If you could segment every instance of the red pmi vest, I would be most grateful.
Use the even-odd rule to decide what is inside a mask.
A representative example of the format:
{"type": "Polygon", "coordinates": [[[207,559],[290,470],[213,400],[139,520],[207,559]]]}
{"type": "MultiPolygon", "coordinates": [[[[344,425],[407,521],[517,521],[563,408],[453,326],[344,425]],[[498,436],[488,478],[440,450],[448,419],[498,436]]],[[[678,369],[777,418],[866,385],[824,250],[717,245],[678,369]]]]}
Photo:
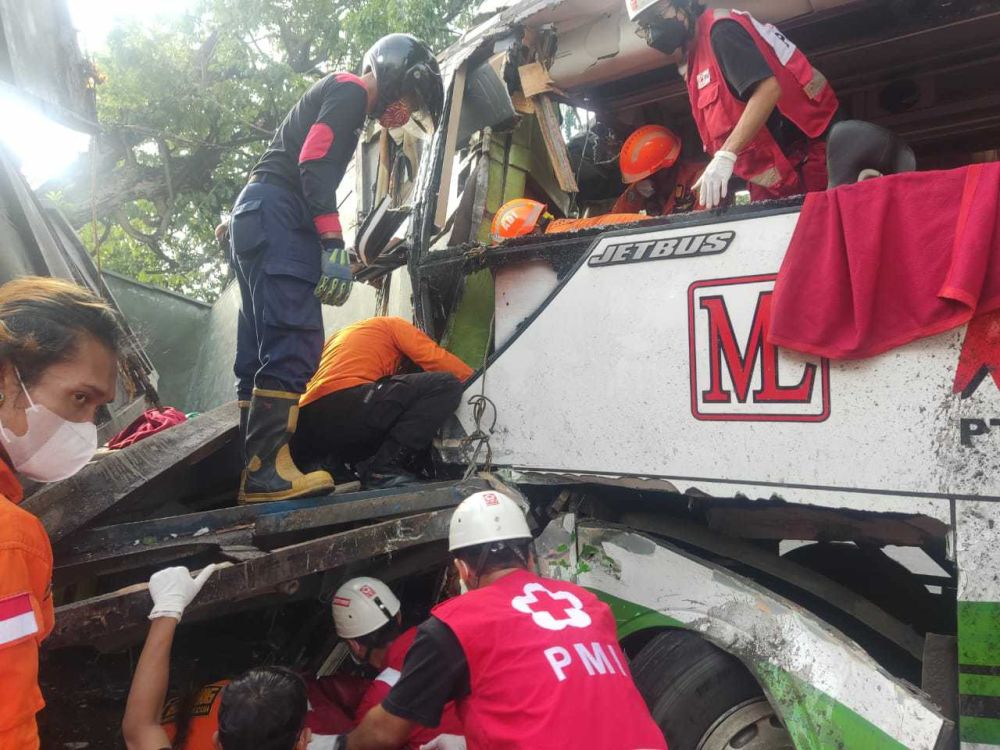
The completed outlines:
{"type": "Polygon", "coordinates": [[[618,644],[614,618],[609,608],[591,593],[573,584],[539,577],[527,571],[516,571],[485,587],[454,598],[437,606],[432,613],[454,632],[467,658],[470,678],[470,694],[458,702],[458,713],[463,723],[469,750],[564,750],[568,748],[593,748],[603,750],[666,750],[667,745],[632,680],[625,657],[618,644]]]}
{"type": "MultiPolygon", "coordinates": [[[[777,109],[809,137],[815,139],[824,133],[838,108],[836,95],[824,76],[811,65],[806,57],[772,25],[760,23],[746,12],[708,9],[698,19],[695,37],[687,59],[687,86],[693,114],[706,152],[713,155],[720,149],[737,124],[747,106],[729,90],[711,45],[711,30],[718,21],[732,21],[740,24],[750,35],[778,81],[782,93],[777,109]]],[[[777,197],[803,192],[796,171],[765,125],[738,156],[734,171],[736,175],[770,192],[777,197]]]]}
{"type": "MultiPolygon", "coordinates": [[[[389,646],[386,653],[384,666],[363,697],[357,711],[358,724],[371,708],[381,703],[398,681],[403,669],[405,658],[415,639],[417,632],[416,627],[411,627],[395,639],[389,646]]],[[[416,750],[423,745],[429,743],[441,734],[461,735],[463,731],[454,703],[449,702],[443,710],[440,722],[436,728],[429,728],[416,725],[410,734],[404,747],[410,750],[416,750]]]]}

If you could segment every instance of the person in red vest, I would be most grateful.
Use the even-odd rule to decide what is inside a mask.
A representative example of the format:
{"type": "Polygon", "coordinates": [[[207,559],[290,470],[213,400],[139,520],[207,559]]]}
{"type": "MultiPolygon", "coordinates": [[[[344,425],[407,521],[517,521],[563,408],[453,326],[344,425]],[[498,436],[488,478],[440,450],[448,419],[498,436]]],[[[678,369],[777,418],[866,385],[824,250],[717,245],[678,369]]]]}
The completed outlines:
{"type": "Polygon", "coordinates": [[[828,81],[779,30],[741,11],[705,8],[698,0],[625,0],[629,14],[650,46],[676,59],[687,84],[693,115],[706,152],[713,157],[695,187],[699,190],[700,203],[710,209],[719,205],[728,192],[728,182],[734,174],[747,182],[752,200],[777,198],[826,189],[826,137],[840,110],[837,98],[828,81]]]}
{"type": "Polygon", "coordinates": [[[571,748],[600,748],[604,750],[666,749],[667,745],[631,677],[626,658],[618,644],[615,621],[610,608],[585,589],[567,582],[543,578],[535,574],[530,531],[520,507],[510,498],[494,490],[471,494],[456,508],[450,523],[449,544],[460,579],[469,592],[435,606],[431,617],[419,626],[399,679],[379,705],[371,709],[345,744],[351,750],[398,748],[418,724],[433,727],[439,724],[445,705],[454,700],[466,739],[444,738],[429,746],[437,750],[498,748],[544,750],[571,748]]]}
{"type": "MultiPolygon", "coordinates": [[[[355,660],[379,671],[362,697],[355,714],[360,721],[373,708],[380,704],[400,678],[405,658],[417,636],[417,628],[401,629],[400,601],[385,583],[378,579],[369,577],[358,577],[348,581],[339,588],[334,596],[332,608],[336,632],[347,644],[355,660]]],[[[416,750],[444,735],[461,736],[462,728],[453,703],[448,703],[443,709],[440,722],[435,729],[415,725],[402,747],[416,750]]]]}

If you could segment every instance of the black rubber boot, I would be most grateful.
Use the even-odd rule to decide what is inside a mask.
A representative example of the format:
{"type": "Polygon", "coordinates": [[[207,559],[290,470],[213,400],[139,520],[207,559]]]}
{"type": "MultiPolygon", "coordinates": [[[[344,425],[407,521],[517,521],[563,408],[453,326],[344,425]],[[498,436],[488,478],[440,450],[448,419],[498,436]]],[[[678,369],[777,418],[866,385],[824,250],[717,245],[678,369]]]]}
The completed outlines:
{"type": "Polygon", "coordinates": [[[293,462],[288,443],[297,426],[299,394],[274,390],[255,389],[249,410],[245,446],[247,461],[239,497],[240,504],[285,500],[305,496],[333,492],[335,485],[331,475],[325,471],[314,471],[304,475],[293,462]]]}
{"type": "Polygon", "coordinates": [[[405,468],[408,460],[412,456],[412,451],[388,437],[379,448],[377,452],[362,470],[362,484],[367,489],[387,489],[413,483],[420,481],[418,477],[405,468]]]}

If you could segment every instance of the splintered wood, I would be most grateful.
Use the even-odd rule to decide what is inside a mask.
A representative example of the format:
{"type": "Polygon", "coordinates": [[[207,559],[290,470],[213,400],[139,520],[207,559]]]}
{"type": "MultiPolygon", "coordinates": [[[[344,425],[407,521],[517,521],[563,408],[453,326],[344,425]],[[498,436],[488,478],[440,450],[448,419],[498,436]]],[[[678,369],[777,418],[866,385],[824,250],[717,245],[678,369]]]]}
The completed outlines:
{"type": "Polygon", "coordinates": [[[24,501],[23,507],[40,518],[53,543],[83,527],[98,516],[169,472],[197,462],[235,437],[239,418],[236,402],[231,402],[126,448],[88,465],[75,476],[45,488],[24,501]]]}
{"type": "Polygon", "coordinates": [[[533,98],[535,105],[535,110],[545,145],[560,187],[564,192],[571,193],[579,192],[577,181],[570,163],[568,151],[560,126],[556,106],[549,94],[539,94],[533,98]]]}
{"type": "MultiPolygon", "coordinates": [[[[386,553],[446,539],[452,510],[448,508],[398,519],[326,536],[275,550],[268,554],[216,571],[186,613],[187,620],[196,618],[199,611],[221,602],[231,602],[271,590],[307,575],[321,572],[386,553]]],[[[141,627],[151,607],[147,586],[141,584],[126,589],[60,607],[56,610],[56,626],[46,644],[49,648],[100,641],[121,632],[141,627]]],[[[442,560],[446,559],[446,551],[442,549],[442,560]]]]}

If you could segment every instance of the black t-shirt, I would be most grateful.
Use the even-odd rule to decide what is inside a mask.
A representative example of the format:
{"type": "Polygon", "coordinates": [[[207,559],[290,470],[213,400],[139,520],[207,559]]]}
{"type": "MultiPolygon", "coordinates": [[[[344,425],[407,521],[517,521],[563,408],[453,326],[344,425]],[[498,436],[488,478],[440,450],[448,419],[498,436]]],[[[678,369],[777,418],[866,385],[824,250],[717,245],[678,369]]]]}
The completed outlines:
{"type": "Polygon", "coordinates": [[[267,150],[253,169],[252,174],[266,173],[275,174],[288,185],[298,187],[314,219],[337,214],[336,191],[353,156],[360,132],[366,118],[367,92],[359,78],[349,74],[332,73],[310,87],[291,110],[278,128],[267,150]],[[309,134],[315,125],[326,126],[326,132],[309,134]]]}
{"type": "Polygon", "coordinates": [[[470,688],[468,664],[463,650],[455,634],[442,620],[432,616],[418,627],[416,637],[405,658],[401,676],[382,703],[383,708],[394,715],[420,724],[426,727],[435,727],[439,724],[444,707],[450,701],[459,699],[469,694],[470,688]]]}
{"type": "MultiPolygon", "coordinates": [[[[713,51],[728,86],[733,95],[743,102],[747,102],[760,82],[775,75],[750,35],[737,21],[721,20],[714,24],[711,31],[711,42],[713,51]]],[[[792,143],[806,139],[805,135],[796,125],[786,118],[775,108],[767,121],[766,126],[777,143],[783,150],[792,143]]]]}

